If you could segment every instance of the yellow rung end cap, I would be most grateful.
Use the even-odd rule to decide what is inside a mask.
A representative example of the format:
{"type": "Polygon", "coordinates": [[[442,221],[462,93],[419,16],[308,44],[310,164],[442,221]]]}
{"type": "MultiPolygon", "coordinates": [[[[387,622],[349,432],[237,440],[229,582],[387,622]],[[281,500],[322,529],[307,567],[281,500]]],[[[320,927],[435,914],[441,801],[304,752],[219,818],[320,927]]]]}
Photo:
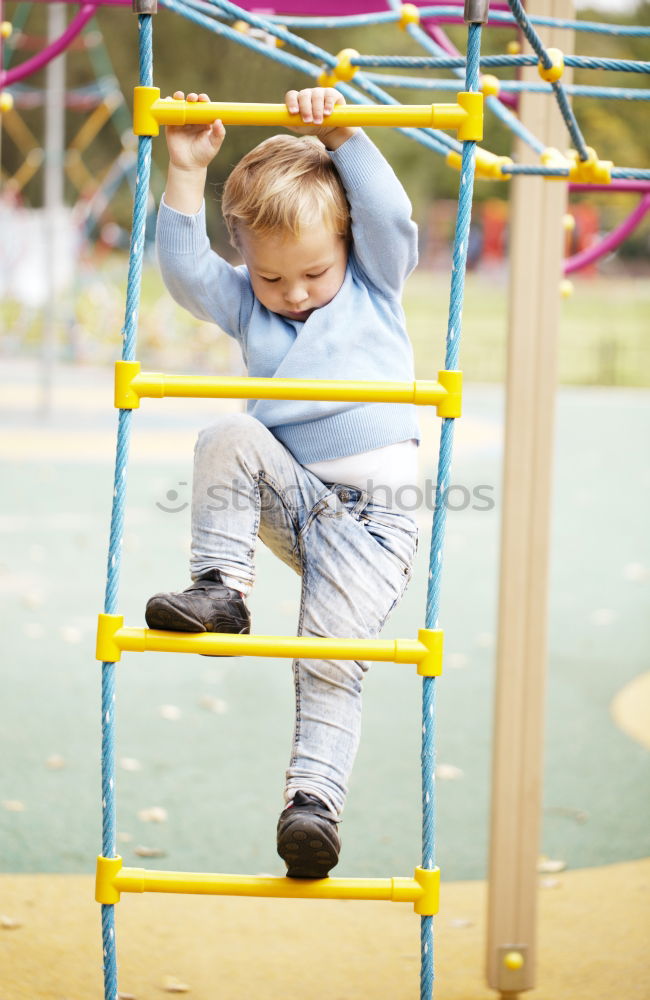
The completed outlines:
{"type": "Polygon", "coordinates": [[[416,913],[422,916],[432,916],[438,913],[439,909],[440,881],[440,872],[439,868],[428,870],[418,866],[415,870],[414,875],[415,879],[422,888],[422,893],[418,899],[414,902],[414,909],[416,913]]]}
{"type": "Polygon", "coordinates": [[[8,21],[2,21],[0,24],[0,37],[5,38],[5,39],[10,37],[12,33],[13,29],[12,23],[8,21]]]}
{"type": "Polygon", "coordinates": [[[115,637],[118,630],[122,628],[124,623],[123,616],[104,614],[98,615],[98,624],[96,646],[96,658],[102,662],[112,663],[121,661],[121,649],[117,642],[115,637]]]}
{"type": "Polygon", "coordinates": [[[133,118],[133,133],[138,136],[149,136],[154,137],[159,135],[159,125],[152,111],[153,104],[160,99],[160,89],[155,87],[135,86],[134,91],[133,118]]]}
{"type": "Polygon", "coordinates": [[[133,389],[133,381],[140,372],[141,366],[139,362],[117,361],[115,367],[114,404],[116,408],[123,409],[130,409],[139,408],[140,404],[140,397],[137,392],[133,389]]]}
{"type": "Polygon", "coordinates": [[[14,106],[14,100],[13,95],[7,91],[0,93],[0,113],[6,113],[12,110],[14,106]]]}
{"type": "Polygon", "coordinates": [[[106,858],[101,855],[97,857],[95,892],[95,900],[100,903],[107,904],[114,904],[119,902],[121,897],[121,893],[115,886],[115,879],[122,868],[123,860],[119,855],[115,858],[106,858]]]}
{"type": "Polygon", "coordinates": [[[552,64],[549,68],[545,67],[541,58],[538,63],[538,72],[543,81],[550,83],[554,83],[562,77],[565,68],[563,51],[557,48],[548,48],[547,54],[552,64]]]}
{"type": "Polygon", "coordinates": [[[440,383],[446,391],[445,395],[436,406],[437,413],[438,417],[451,418],[461,417],[462,413],[462,371],[454,371],[440,370],[438,373],[438,379],[440,383]]]}
{"type": "Polygon", "coordinates": [[[420,629],[418,632],[418,639],[421,644],[426,647],[427,652],[417,664],[417,673],[422,676],[439,676],[442,672],[444,634],[443,630],[420,629]]]}
{"type": "Polygon", "coordinates": [[[567,154],[570,168],[569,175],[569,180],[573,182],[601,184],[609,184],[611,180],[611,173],[614,161],[599,160],[595,150],[591,147],[587,147],[588,160],[580,160],[577,151],[571,149],[567,154]]]}
{"type": "Polygon", "coordinates": [[[458,105],[466,112],[464,119],[457,128],[457,136],[459,140],[481,141],[483,137],[483,108],[484,98],[482,93],[460,92],[457,96],[458,105]]]}
{"type": "Polygon", "coordinates": [[[500,92],[500,80],[495,76],[490,74],[486,74],[480,76],[480,90],[484,96],[498,96],[500,92]]]}
{"type": "Polygon", "coordinates": [[[409,25],[418,25],[420,22],[420,13],[419,9],[416,5],[409,3],[401,5],[400,14],[399,26],[402,30],[406,30],[409,25]]]}

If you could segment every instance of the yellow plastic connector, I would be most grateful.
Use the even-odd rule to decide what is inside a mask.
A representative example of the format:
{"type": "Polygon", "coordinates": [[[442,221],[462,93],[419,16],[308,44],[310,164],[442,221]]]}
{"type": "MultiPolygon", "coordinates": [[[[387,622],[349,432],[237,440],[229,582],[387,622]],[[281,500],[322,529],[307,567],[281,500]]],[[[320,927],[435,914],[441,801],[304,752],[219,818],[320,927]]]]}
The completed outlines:
{"type": "Polygon", "coordinates": [[[565,278],[560,281],[559,288],[560,294],[562,298],[570,298],[574,291],[574,286],[571,280],[565,278]]]}
{"type": "Polygon", "coordinates": [[[400,11],[400,15],[399,26],[402,30],[406,30],[409,25],[418,25],[420,22],[420,12],[418,7],[414,4],[406,3],[401,6],[400,11]]]}
{"type": "Polygon", "coordinates": [[[563,51],[557,48],[548,48],[547,54],[552,64],[549,68],[545,67],[541,58],[538,63],[538,71],[541,78],[548,83],[554,83],[562,77],[565,68],[563,51]]]}
{"type": "Polygon", "coordinates": [[[497,97],[500,92],[500,81],[495,75],[485,74],[480,76],[480,89],[485,97],[492,96],[497,97]]]}
{"type": "Polygon", "coordinates": [[[10,92],[6,91],[1,93],[0,94],[0,113],[6,113],[12,110],[14,106],[14,101],[13,96],[10,92]]]}
{"type": "Polygon", "coordinates": [[[580,183],[607,184],[611,182],[611,173],[614,162],[607,160],[599,160],[595,151],[592,147],[587,147],[588,160],[581,160],[576,150],[570,150],[564,155],[556,149],[548,147],[541,156],[542,165],[568,170],[568,177],[564,175],[555,177],[550,176],[545,179],[576,182],[580,183]]]}
{"type": "Polygon", "coordinates": [[[115,880],[122,868],[123,861],[121,857],[111,858],[106,858],[100,855],[97,858],[95,888],[95,900],[100,903],[105,904],[115,904],[119,902],[121,894],[115,887],[115,880]]]}
{"type": "Polygon", "coordinates": [[[516,55],[520,54],[522,50],[520,42],[515,40],[512,40],[507,43],[506,49],[507,53],[511,55],[516,55]]]}
{"type": "Polygon", "coordinates": [[[337,53],[337,62],[335,66],[320,74],[317,81],[320,86],[326,86],[333,87],[339,82],[349,82],[353,78],[357,71],[357,67],[350,64],[351,60],[359,55],[358,51],[352,48],[346,48],[337,53]]]}
{"type": "Polygon", "coordinates": [[[440,384],[446,389],[446,395],[437,405],[436,409],[438,417],[460,417],[462,414],[462,392],[463,378],[462,371],[445,370],[441,370],[437,373],[440,384]]]}
{"type": "MultiPolygon", "coordinates": [[[[478,178],[504,181],[509,179],[509,175],[502,172],[502,166],[513,164],[512,158],[505,156],[498,156],[487,150],[477,147],[476,151],[475,172],[478,178]]],[[[451,150],[447,155],[446,160],[449,165],[458,170],[460,170],[462,162],[462,158],[461,154],[451,150]]]]}
{"type": "MultiPolygon", "coordinates": [[[[557,149],[553,147],[547,147],[541,155],[540,159],[543,166],[560,170],[570,170],[571,164],[569,160],[557,149]]],[[[567,181],[567,176],[558,174],[557,176],[548,175],[545,179],[550,180],[554,180],[567,181]]]]}
{"type": "Polygon", "coordinates": [[[466,118],[457,126],[457,138],[462,141],[466,140],[481,141],[483,137],[483,109],[484,99],[482,93],[460,92],[457,96],[458,105],[466,112],[466,118]]]}
{"type": "Polygon", "coordinates": [[[110,663],[119,662],[121,658],[121,647],[116,640],[117,633],[123,627],[124,621],[123,616],[104,614],[99,614],[98,619],[98,625],[96,643],[96,659],[102,662],[110,663]]]}
{"type": "Polygon", "coordinates": [[[140,404],[140,396],[133,387],[133,381],[140,372],[141,366],[139,362],[117,361],[115,367],[114,404],[117,409],[132,409],[139,408],[140,404]]]}
{"type": "Polygon", "coordinates": [[[570,213],[565,213],[563,217],[562,222],[563,228],[565,232],[571,232],[575,230],[576,225],[576,221],[574,216],[570,213]]]}
{"type": "Polygon", "coordinates": [[[611,173],[613,165],[612,160],[599,160],[593,147],[587,147],[588,156],[587,160],[580,160],[577,151],[573,150],[568,151],[567,155],[570,167],[569,180],[573,182],[600,184],[609,184],[612,178],[611,173]]]}
{"type": "Polygon", "coordinates": [[[2,21],[0,24],[0,37],[6,39],[10,37],[12,33],[13,29],[12,23],[8,21],[2,21]]]}
{"type": "Polygon", "coordinates": [[[437,914],[439,910],[440,876],[440,872],[439,868],[428,870],[418,866],[415,870],[414,876],[416,880],[422,888],[422,894],[419,899],[414,902],[414,909],[416,913],[422,916],[433,916],[437,914]]]}
{"type": "Polygon", "coordinates": [[[427,649],[427,653],[420,659],[417,665],[417,673],[421,676],[441,676],[442,670],[444,634],[442,630],[436,630],[420,629],[418,632],[418,641],[427,649]]]}

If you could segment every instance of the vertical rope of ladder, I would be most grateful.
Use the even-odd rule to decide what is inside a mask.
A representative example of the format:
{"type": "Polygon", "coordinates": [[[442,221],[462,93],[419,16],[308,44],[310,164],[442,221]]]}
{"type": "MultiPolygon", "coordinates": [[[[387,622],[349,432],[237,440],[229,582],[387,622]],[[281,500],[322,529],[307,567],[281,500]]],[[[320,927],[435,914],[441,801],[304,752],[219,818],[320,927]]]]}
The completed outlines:
{"type": "MultiPolygon", "coordinates": [[[[458,368],[465,275],[473,191],[476,141],[464,141],[463,145],[458,207],[454,243],[445,366],[449,371],[458,368]]],[[[426,614],[426,628],[438,628],[440,594],[446,515],[445,499],[451,465],[454,418],[442,418],[435,505],[433,518],[426,614]]],[[[426,870],[435,868],[435,771],[436,677],[424,677],[422,700],[422,865],[426,870]]],[[[421,920],[421,1000],[430,1000],[433,994],[434,970],[433,935],[433,918],[425,915],[421,920]]],[[[468,29],[466,90],[479,92],[479,76],[481,24],[469,24],[468,29]]]]}
{"type": "MultiPolygon", "coordinates": [[[[140,137],[133,214],[122,352],[122,360],[135,360],[147,206],[151,159],[151,137],[140,137]]],[[[102,856],[108,858],[116,857],[115,756],[115,662],[103,662],[102,670],[102,856]]],[[[119,587],[126,490],[126,479],[132,410],[119,410],[115,470],[104,613],[116,614],[119,587]]],[[[112,904],[102,904],[102,918],[104,989],[105,1000],[117,1000],[118,995],[114,908],[112,904]]],[[[139,15],[140,85],[153,86],[152,57],[152,24],[150,15],[139,15]]]]}

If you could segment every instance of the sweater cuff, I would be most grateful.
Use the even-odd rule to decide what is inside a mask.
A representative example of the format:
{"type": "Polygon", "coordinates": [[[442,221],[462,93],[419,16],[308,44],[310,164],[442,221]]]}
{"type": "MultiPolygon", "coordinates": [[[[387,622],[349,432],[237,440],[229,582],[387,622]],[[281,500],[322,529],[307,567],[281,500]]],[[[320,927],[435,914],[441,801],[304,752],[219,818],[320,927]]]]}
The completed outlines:
{"type": "Polygon", "coordinates": [[[363,130],[359,129],[336,150],[328,151],[347,189],[354,189],[360,187],[376,176],[378,171],[385,169],[386,162],[383,156],[363,130]]]}
{"type": "Polygon", "coordinates": [[[166,205],[163,194],[160,204],[157,223],[157,240],[159,248],[165,251],[177,254],[192,254],[203,249],[206,239],[205,202],[197,213],[191,215],[180,212],[166,205]]]}

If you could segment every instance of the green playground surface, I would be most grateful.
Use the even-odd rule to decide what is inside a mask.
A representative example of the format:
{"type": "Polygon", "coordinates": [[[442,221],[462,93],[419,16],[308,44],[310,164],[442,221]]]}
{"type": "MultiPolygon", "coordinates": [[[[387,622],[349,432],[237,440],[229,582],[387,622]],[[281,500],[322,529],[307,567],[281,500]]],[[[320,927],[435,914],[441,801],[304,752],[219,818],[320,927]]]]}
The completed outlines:
{"type": "MultiPolygon", "coordinates": [[[[100,738],[100,668],[93,656],[97,615],[103,607],[116,423],[110,369],[60,365],[55,371],[54,408],[47,422],[37,415],[38,371],[33,361],[5,362],[0,378],[3,483],[0,572],[3,630],[3,685],[1,702],[0,839],[3,870],[10,872],[92,873],[101,844],[100,738]]],[[[542,854],[574,868],[604,865],[650,855],[650,753],[618,726],[610,710],[615,697],[650,667],[650,535],[648,528],[650,390],[564,386],[558,392],[552,546],[542,854]]],[[[125,654],[117,670],[117,803],[119,847],[127,863],[182,870],[283,873],[273,842],[290,742],[293,704],[290,664],[284,660],[224,659],[149,653],[125,654]]],[[[491,728],[497,596],[503,396],[500,384],[469,384],[456,434],[453,507],[449,512],[441,617],[447,655],[438,688],[438,860],[445,880],[480,879],[486,875],[491,728]]],[[[410,874],[420,854],[420,681],[411,665],[374,664],[366,681],[363,738],[342,826],[343,852],[337,875],[410,874]]],[[[197,432],[223,402],[148,399],[134,418],[119,606],[127,625],[142,625],[145,600],[153,591],[186,586],[192,443],[197,432]]],[[[424,621],[431,512],[428,487],[437,459],[437,421],[423,413],[424,440],[420,453],[421,501],[414,513],[422,529],[417,571],[402,604],[384,629],[384,636],[412,638],[424,621]]],[[[257,584],[250,603],[256,633],[295,634],[300,580],[259,544],[257,584]]]]}

